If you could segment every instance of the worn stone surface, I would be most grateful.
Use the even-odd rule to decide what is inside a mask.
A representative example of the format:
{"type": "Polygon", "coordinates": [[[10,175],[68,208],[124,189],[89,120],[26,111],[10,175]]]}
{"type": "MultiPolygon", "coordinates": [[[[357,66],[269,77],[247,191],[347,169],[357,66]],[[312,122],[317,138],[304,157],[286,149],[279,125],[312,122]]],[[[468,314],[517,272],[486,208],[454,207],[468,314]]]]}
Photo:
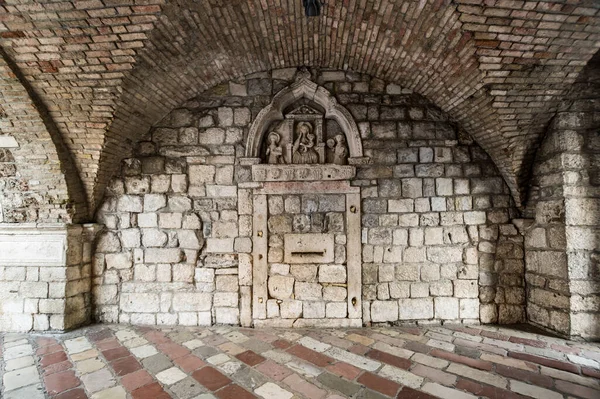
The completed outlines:
{"type": "Polygon", "coordinates": [[[573,396],[595,398],[600,390],[598,378],[600,348],[598,344],[570,341],[539,334],[489,326],[397,327],[318,329],[243,329],[229,326],[201,327],[137,327],[118,325],[97,325],[54,336],[30,334],[0,334],[0,346],[4,355],[0,363],[3,373],[0,396],[11,399],[64,397],[87,398],[144,398],[167,397],[174,398],[257,397],[278,399],[299,396],[336,399],[346,397],[379,399],[386,398],[416,398],[428,394],[451,398],[504,397],[520,394],[535,397],[564,398],[573,396]]]}

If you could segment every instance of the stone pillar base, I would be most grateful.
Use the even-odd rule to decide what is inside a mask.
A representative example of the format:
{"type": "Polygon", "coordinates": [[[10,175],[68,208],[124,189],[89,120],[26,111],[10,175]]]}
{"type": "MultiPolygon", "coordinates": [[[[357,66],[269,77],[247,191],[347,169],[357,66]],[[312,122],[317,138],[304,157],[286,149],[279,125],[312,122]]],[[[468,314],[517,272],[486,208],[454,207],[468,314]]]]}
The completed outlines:
{"type": "Polygon", "coordinates": [[[56,224],[0,224],[0,331],[8,332],[41,331],[64,331],[90,322],[91,308],[91,260],[94,237],[100,226],[94,224],[78,225],[56,224]]]}

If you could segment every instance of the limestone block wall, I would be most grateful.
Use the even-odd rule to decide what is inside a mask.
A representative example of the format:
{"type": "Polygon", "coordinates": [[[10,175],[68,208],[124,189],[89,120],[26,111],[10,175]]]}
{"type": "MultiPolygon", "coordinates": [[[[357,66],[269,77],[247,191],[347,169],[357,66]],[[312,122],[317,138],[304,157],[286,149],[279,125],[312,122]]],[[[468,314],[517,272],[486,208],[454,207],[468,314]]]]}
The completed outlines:
{"type": "Polygon", "coordinates": [[[346,302],[348,294],[347,286],[346,249],[346,225],[345,221],[346,199],[345,194],[304,194],[302,195],[271,195],[268,199],[268,213],[269,247],[267,256],[268,260],[268,278],[267,285],[270,298],[267,302],[267,319],[296,319],[301,317],[306,319],[345,318],[349,315],[346,302]],[[329,259],[321,264],[315,262],[287,263],[284,251],[285,233],[297,234],[310,233],[316,239],[332,247],[333,251],[329,259]]]}
{"type": "Polygon", "coordinates": [[[92,304],[91,295],[91,263],[95,226],[26,224],[0,224],[0,331],[60,331],[86,324],[90,322],[92,304]]]}
{"type": "Polygon", "coordinates": [[[64,179],[58,162],[50,162],[46,159],[31,155],[33,151],[44,151],[40,144],[30,143],[19,144],[12,136],[2,135],[2,117],[0,117],[0,223],[30,223],[34,222],[47,223],[67,222],[71,221],[69,197],[64,184],[64,179]],[[54,175],[54,180],[48,176],[54,175]]]}
{"type": "Polygon", "coordinates": [[[76,194],[69,192],[67,182],[75,182],[78,178],[71,164],[63,162],[66,155],[53,141],[38,109],[33,103],[31,98],[18,76],[6,63],[4,58],[0,57],[0,223],[67,223],[72,221],[74,216],[81,219],[84,211],[77,215],[75,208],[85,208],[79,200],[82,193],[76,194]]]}
{"type": "Polygon", "coordinates": [[[527,310],[529,321],[553,329],[564,334],[568,334],[570,330],[569,309],[569,300],[570,294],[568,268],[566,251],[565,216],[561,148],[564,144],[558,135],[546,138],[540,149],[534,171],[533,185],[539,190],[531,194],[536,195],[535,218],[532,225],[526,227],[525,240],[528,293],[527,310]]]}
{"type": "MultiPolygon", "coordinates": [[[[364,323],[395,322],[523,322],[524,298],[522,239],[510,221],[517,215],[508,189],[488,155],[430,102],[406,89],[360,74],[338,71],[312,71],[315,82],[332,92],[338,101],[350,111],[361,132],[364,155],[371,158],[370,165],[358,165],[356,177],[349,184],[360,188],[362,203],[362,315],[364,323]]],[[[252,192],[251,167],[240,163],[251,123],[277,92],[293,82],[296,68],[255,74],[214,88],[173,110],[144,137],[132,158],[125,160],[118,176],[112,180],[97,218],[106,228],[97,241],[93,272],[93,297],[95,317],[98,321],[144,324],[208,325],[216,323],[247,324],[252,282],[252,192]]],[[[304,204],[304,198],[282,195],[279,202],[268,204],[273,210],[281,205],[293,225],[284,228],[294,230],[294,203],[304,204]]],[[[295,277],[291,267],[275,260],[270,276],[295,277]]],[[[274,245],[268,255],[278,259],[274,245]]]]}
{"type": "Polygon", "coordinates": [[[600,262],[600,116],[598,105],[600,94],[600,61],[596,57],[580,78],[562,104],[557,115],[549,127],[547,135],[538,153],[532,184],[533,188],[529,208],[535,218],[525,232],[527,280],[529,286],[527,314],[532,322],[565,335],[594,339],[600,338],[600,278],[598,274],[600,262]]]}

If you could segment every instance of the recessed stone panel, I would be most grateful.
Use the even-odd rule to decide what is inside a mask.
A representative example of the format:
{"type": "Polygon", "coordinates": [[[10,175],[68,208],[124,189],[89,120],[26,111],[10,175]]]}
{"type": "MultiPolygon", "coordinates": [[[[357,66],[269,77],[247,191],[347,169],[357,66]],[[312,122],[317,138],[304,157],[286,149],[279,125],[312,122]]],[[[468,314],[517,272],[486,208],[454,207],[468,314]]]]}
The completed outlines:
{"type": "Polygon", "coordinates": [[[334,234],[286,234],[284,237],[284,263],[305,263],[309,264],[320,263],[332,263],[334,260],[334,234]]]}
{"type": "Polygon", "coordinates": [[[34,230],[29,234],[7,234],[9,231],[0,232],[0,266],[16,266],[20,265],[27,266],[64,266],[66,261],[66,231],[40,234],[34,230]]]}

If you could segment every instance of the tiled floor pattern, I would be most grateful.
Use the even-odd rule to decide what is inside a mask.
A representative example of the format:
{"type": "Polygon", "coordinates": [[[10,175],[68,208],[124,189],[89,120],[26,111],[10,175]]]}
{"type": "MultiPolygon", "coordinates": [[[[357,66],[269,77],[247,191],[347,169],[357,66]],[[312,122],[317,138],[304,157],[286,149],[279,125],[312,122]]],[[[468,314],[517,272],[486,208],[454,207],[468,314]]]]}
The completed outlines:
{"type": "Polygon", "coordinates": [[[152,328],[117,325],[97,325],[62,335],[3,334],[0,338],[0,397],[6,399],[37,399],[46,398],[69,399],[133,399],[194,398],[244,399],[249,398],[282,399],[298,398],[321,399],[360,398],[364,399],[397,398],[423,399],[436,397],[457,399],[482,397],[506,399],[531,397],[541,399],[568,398],[600,399],[600,345],[568,341],[504,328],[488,327],[460,327],[282,330],[258,330],[229,327],[195,328],[152,328]]]}

